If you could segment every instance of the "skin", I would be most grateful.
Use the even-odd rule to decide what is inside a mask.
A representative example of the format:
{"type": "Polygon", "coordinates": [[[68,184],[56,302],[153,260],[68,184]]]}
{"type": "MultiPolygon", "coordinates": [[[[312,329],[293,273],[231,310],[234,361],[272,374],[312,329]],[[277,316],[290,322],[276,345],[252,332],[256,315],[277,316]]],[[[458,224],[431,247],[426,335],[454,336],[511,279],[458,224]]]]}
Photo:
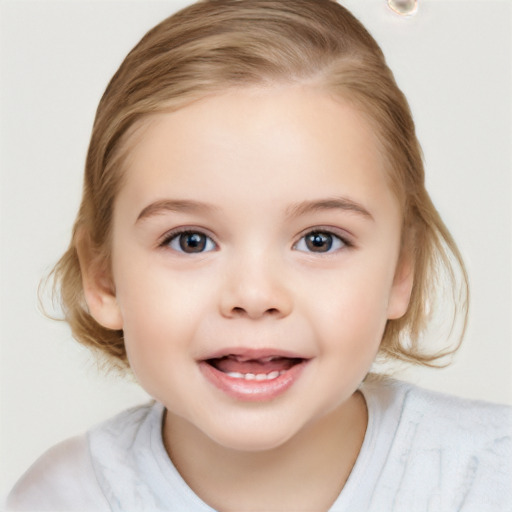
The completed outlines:
{"type": "Polygon", "coordinates": [[[377,141],[366,119],[348,104],[310,87],[277,86],[269,88],[247,88],[207,98],[175,112],[156,115],[147,120],[131,150],[123,186],[115,202],[112,245],[112,277],[100,272],[87,255],[87,248],[80,248],[86,296],[91,313],[103,326],[123,330],[130,364],[141,385],[168,409],[162,433],[167,451],[185,480],[204,501],[219,510],[327,510],[343,487],[361,448],[367,423],[366,405],[357,388],[368,372],[378,349],[387,320],[401,317],[407,309],[412,285],[411,268],[400,252],[402,218],[398,202],[389,187],[377,141]],[[252,401],[237,399],[212,385],[200,370],[199,362],[218,352],[255,349],[292,352],[308,360],[306,366],[288,390],[271,399],[252,401]],[[184,228],[208,235],[204,252],[184,253],[176,229],[184,228]],[[315,230],[333,234],[333,247],[325,252],[312,251],[303,237],[315,230]]]}

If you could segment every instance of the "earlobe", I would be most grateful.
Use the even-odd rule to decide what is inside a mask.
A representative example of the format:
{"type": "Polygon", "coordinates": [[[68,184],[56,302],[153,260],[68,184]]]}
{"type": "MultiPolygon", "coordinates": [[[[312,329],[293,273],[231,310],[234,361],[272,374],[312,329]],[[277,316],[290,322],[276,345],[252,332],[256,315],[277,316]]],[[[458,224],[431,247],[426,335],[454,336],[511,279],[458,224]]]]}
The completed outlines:
{"type": "Polygon", "coordinates": [[[388,305],[388,319],[398,319],[405,315],[409,306],[414,280],[414,264],[411,256],[406,256],[401,258],[396,270],[390,295],[388,305]]]}
{"type": "Polygon", "coordinates": [[[101,325],[106,328],[114,330],[121,330],[123,326],[122,315],[117,301],[114,284],[106,267],[104,260],[94,253],[88,236],[83,235],[78,237],[77,250],[82,277],[82,283],[86,302],[91,316],[101,325]]]}

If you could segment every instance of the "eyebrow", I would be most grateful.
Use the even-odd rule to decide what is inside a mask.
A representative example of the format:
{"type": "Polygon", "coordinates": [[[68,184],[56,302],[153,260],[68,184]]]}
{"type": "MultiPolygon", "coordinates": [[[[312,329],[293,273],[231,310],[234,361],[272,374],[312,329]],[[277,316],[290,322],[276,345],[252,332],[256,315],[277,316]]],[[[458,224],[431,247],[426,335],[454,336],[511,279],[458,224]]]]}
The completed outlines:
{"type": "MultiPolygon", "coordinates": [[[[286,208],[286,212],[289,217],[298,217],[313,212],[325,210],[339,210],[352,212],[372,220],[374,219],[370,212],[360,204],[348,198],[339,197],[299,202],[286,208]]],[[[153,202],[144,208],[139,214],[137,218],[136,223],[142,220],[167,212],[182,212],[205,213],[211,212],[219,209],[211,204],[190,200],[178,200],[166,199],[153,202]]]]}
{"type": "Polygon", "coordinates": [[[183,212],[204,213],[211,212],[218,209],[212,205],[206,203],[190,200],[178,200],[166,199],[164,200],[159,200],[152,203],[145,207],[138,215],[136,222],[167,212],[183,212]]]}
{"type": "Polygon", "coordinates": [[[359,203],[348,198],[342,197],[334,197],[330,198],[300,202],[287,208],[287,214],[291,217],[297,217],[309,213],[326,210],[340,210],[355,213],[371,220],[375,220],[370,212],[363,206],[359,203]]]}

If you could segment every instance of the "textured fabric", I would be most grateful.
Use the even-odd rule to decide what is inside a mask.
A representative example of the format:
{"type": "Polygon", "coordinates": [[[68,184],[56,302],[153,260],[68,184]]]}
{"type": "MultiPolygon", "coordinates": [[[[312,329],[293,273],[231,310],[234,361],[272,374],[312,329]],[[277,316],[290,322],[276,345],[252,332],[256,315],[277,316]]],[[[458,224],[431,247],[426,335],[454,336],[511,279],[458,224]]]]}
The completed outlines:
{"type": "MultiPolygon", "coordinates": [[[[512,408],[457,398],[428,391],[398,381],[386,381],[361,386],[369,410],[369,422],[361,451],[349,479],[329,512],[456,512],[512,512],[512,408]]],[[[121,413],[92,430],[86,435],[69,440],[53,448],[33,465],[13,490],[8,500],[8,510],[97,511],[138,511],[213,512],[212,508],[202,502],[185,483],[167,456],[161,437],[163,406],[156,402],[121,413]]]]}

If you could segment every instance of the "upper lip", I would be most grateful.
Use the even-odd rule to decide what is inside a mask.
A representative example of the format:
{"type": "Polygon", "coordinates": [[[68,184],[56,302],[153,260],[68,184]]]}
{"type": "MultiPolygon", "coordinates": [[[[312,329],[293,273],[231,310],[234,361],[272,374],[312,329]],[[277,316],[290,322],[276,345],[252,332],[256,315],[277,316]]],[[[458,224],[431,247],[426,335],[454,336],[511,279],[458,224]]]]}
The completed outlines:
{"type": "Polygon", "coordinates": [[[252,361],[270,358],[310,359],[309,358],[299,353],[287,350],[276,348],[265,348],[257,349],[242,347],[228,347],[216,351],[201,359],[205,361],[212,359],[217,359],[230,356],[234,356],[241,361],[252,361]]]}

